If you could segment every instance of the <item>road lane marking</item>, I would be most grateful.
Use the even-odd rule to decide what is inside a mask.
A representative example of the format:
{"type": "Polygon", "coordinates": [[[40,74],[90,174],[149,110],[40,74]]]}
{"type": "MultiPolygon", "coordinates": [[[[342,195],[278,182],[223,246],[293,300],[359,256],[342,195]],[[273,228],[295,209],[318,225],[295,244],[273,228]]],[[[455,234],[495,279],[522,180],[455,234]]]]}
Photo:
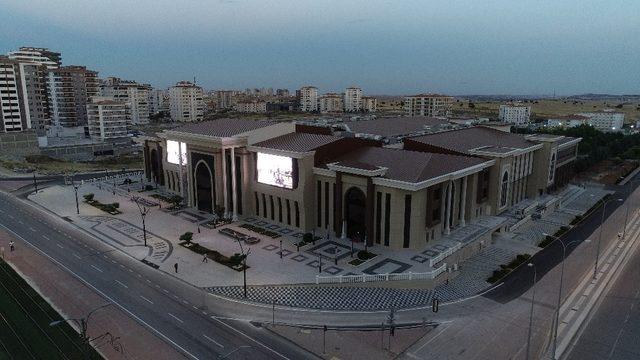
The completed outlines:
{"type": "Polygon", "coordinates": [[[46,240],[50,241],[50,240],[46,235],[42,235],[42,237],[46,240]]]}
{"type": "Polygon", "coordinates": [[[208,336],[204,334],[203,333],[203,337],[204,337],[208,340],[212,342],[218,346],[222,348],[224,348],[224,346],[208,336]]]}
{"type": "Polygon", "coordinates": [[[139,295],[142,299],[150,303],[151,304],[153,304],[153,302],[147,298],[141,295],[139,295]]]}
{"type": "Polygon", "coordinates": [[[170,313],[167,313],[167,314],[175,319],[181,323],[184,323],[184,321],[174,315],[170,313]]]}
{"type": "Polygon", "coordinates": [[[91,264],[90,266],[96,270],[102,273],[104,271],[99,268],[91,264]]]}
{"type": "Polygon", "coordinates": [[[129,289],[128,288],[128,286],[119,281],[120,280],[115,279],[114,281],[116,282],[125,288],[129,289]]]}
{"type": "Polygon", "coordinates": [[[57,246],[62,249],[65,248],[63,246],[58,243],[56,243],[56,247],[57,246]]]}
{"type": "Polygon", "coordinates": [[[73,252],[73,256],[76,257],[76,258],[81,260],[83,258],[78,255],[79,254],[74,253],[73,252]]]}
{"type": "Polygon", "coordinates": [[[33,227],[29,227],[29,230],[33,232],[37,232],[36,231],[33,227]]]}

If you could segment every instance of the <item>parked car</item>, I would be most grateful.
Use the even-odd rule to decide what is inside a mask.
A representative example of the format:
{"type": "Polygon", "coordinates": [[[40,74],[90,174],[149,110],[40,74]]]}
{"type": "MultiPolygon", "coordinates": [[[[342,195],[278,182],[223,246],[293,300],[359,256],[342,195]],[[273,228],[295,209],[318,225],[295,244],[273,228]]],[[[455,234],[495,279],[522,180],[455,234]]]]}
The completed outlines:
{"type": "Polygon", "coordinates": [[[248,237],[244,239],[245,243],[250,245],[255,244],[256,244],[261,241],[259,240],[261,239],[254,237],[248,237]]]}

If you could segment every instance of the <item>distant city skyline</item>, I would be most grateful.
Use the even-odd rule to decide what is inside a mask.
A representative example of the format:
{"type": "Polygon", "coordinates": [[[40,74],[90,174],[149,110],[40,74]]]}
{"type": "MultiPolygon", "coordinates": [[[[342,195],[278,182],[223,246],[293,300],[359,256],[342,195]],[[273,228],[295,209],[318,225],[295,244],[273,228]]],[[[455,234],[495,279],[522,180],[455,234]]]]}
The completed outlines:
{"type": "Polygon", "coordinates": [[[640,3],[627,0],[607,1],[587,0],[544,1],[524,0],[516,3],[500,0],[489,3],[464,0],[451,2],[402,1],[324,1],[284,0],[274,3],[267,1],[138,1],[134,4],[123,0],[104,2],[32,0],[28,2],[0,0],[0,52],[5,53],[21,46],[46,47],[61,53],[65,65],[83,65],[98,72],[101,78],[115,76],[165,88],[183,80],[194,80],[206,89],[285,88],[292,90],[308,85],[316,86],[320,93],[342,91],[348,86],[357,85],[368,95],[406,95],[429,92],[457,95],[483,94],[522,95],[567,95],[587,93],[640,94],[640,28],[635,17],[640,11],[640,3]]]}

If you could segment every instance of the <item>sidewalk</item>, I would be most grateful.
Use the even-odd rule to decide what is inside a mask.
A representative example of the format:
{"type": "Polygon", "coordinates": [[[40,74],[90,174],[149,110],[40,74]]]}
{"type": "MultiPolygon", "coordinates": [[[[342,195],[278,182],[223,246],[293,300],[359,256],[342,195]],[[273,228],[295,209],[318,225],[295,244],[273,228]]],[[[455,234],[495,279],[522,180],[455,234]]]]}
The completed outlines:
{"type": "MultiPolygon", "coordinates": [[[[53,263],[46,257],[18,239],[0,230],[0,247],[6,248],[5,260],[44,298],[65,318],[80,318],[99,306],[104,305],[107,301],[77,279],[53,263]],[[11,239],[16,242],[16,251],[8,253],[8,243],[11,239]]],[[[106,359],[179,359],[184,357],[174,349],[116,307],[110,306],[95,313],[92,317],[88,327],[88,336],[95,337],[101,335],[107,331],[116,337],[124,350],[124,354],[105,344],[98,349],[106,359]]]]}

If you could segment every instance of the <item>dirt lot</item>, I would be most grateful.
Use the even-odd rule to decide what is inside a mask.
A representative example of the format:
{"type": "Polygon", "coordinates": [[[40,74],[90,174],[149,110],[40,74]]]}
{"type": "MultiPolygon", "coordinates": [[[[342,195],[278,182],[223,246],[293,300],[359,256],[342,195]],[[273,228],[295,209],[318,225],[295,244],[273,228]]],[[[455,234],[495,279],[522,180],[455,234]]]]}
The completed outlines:
{"type": "Polygon", "coordinates": [[[605,160],[593,166],[582,174],[582,176],[578,179],[581,181],[592,181],[610,185],[616,183],[620,177],[626,175],[638,166],[638,162],[629,160],[626,160],[618,164],[610,160],[605,160]]]}
{"type": "Polygon", "coordinates": [[[4,169],[8,172],[29,173],[34,171],[40,174],[57,174],[77,172],[81,172],[98,171],[106,169],[112,170],[133,169],[143,168],[141,156],[134,157],[124,157],[117,159],[113,159],[90,162],[72,162],[56,160],[46,157],[20,158],[0,157],[0,168],[4,169]]]}

